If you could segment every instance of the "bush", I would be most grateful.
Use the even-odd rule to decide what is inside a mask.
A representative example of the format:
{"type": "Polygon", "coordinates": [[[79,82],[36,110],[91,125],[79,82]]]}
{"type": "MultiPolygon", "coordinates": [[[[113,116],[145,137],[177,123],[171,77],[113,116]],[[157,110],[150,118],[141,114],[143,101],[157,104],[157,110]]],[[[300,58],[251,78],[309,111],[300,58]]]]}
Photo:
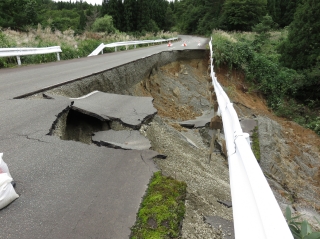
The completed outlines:
{"type": "Polygon", "coordinates": [[[98,32],[114,33],[116,30],[113,24],[113,21],[112,16],[106,15],[102,18],[97,18],[93,24],[92,26],[92,30],[98,32]]]}
{"type": "Polygon", "coordinates": [[[256,53],[254,43],[242,38],[237,40],[226,34],[213,34],[213,42],[214,60],[217,65],[225,64],[229,66],[229,69],[236,68],[244,71],[246,75],[246,80],[257,89],[264,93],[267,97],[269,105],[275,110],[283,97],[294,94],[296,90],[298,82],[301,80],[302,76],[300,75],[294,70],[283,67],[279,64],[277,55],[269,55],[257,52],[256,53]]]}

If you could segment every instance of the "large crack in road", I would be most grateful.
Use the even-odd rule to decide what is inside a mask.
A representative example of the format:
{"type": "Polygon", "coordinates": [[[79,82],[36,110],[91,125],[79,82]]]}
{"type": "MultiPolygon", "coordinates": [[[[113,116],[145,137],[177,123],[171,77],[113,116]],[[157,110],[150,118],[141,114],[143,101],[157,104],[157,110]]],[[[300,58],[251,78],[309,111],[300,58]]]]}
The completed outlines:
{"type": "MultiPolygon", "coordinates": [[[[50,130],[49,134],[64,140],[70,140],[92,145],[92,137],[95,132],[122,131],[138,131],[151,142],[151,149],[145,151],[146,157],[139,156],[150,172],[154,171],[154,166],[150,166],[149,158],[154,158],[154,162],[164,175],[169,176],[187,183],[186,212],[181,231],[182,238],[234,238],[233,233],[229,226],[210,224],[205,218],[217,218],[224,219],[232,223],[232,209],[223,205],[218,201],[231,201],[228,170],[226,160],[218,151],[213,155],[212,160],[208,161],[210,139],[204,139],[200,129],[191,127],[185,128],[180,125],[181,122],[193,119],[212,109],[208,87],[207,74],[207,51],[195,51],[168,53],[168,56],[162,53],[149,59],[143,59],[134,63],[128,67],[121,66],[104,73],[54,88],[28,97],[29,100],[65,100],[72,103],[59,113],[50,130]],[[138,107],[134,107],[135,113],[126,111],[127,115],[138,117],[140,122],[134,125],[124,120],[119,116],[115,117],[106,112],[105,107],[108,99],[92,101],[98,109],[90,111],[93,105],[88,105],[83,98],[78,100],[74,98],[83,96],[97,90],[106,93],[119,94],[125,97],[132,96],[146,98],[154,98],[152,103],[158,112],[154,117],[154,112],[145,109],[144,116],[138,116],[138,107]],[[82,101],[84,106],[79,106],[82,101]]],[[[208,117],[208,124],[203,124],[204,128],[208,128],[210,117],[208,117]]],[[[99,146],[111,146],[107,142],[99,146]]],[[[118,111],[117,106],[110,111],[118,111]]]]}

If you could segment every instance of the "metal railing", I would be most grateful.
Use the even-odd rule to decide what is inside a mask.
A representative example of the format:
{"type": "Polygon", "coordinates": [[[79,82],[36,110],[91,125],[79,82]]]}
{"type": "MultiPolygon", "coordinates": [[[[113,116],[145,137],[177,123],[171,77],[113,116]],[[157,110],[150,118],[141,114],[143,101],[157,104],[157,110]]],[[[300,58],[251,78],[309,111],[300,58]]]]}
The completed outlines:
{"type": "Polygon", "coordinates": [[[265,177],[252,151],[244,133],[241,128],[237,114],[233,107],[233,105],[217,80],[214,70],[213,62],[212,39],[209,43],[211,56],[211,72],[212,82],[216,94],[220,112],[222,117],[224,133],[225,135],[228,158],[231,191],[235,234],[235,239],[293,239],[292,235],[281,210],[265,177]]]}
{"type": "Polygon", "coordinates": [[[9,57],[16,56],[18,64],[19,65],[21,65],[21,61],[20,56],[32,55],[41,54],[57,53],[57,61],[60,61],[60,57],[59,53],[63,52],[62,51],[60,47],[61,46],[51,46],[53,47],[35,48],[0,48],[0,57],[9,57]]]}
{"type": "Polygon", "coordinates": [[[101,43],[88,57],[97,55],[101,52],[103,55],[103,49],[106,48],[115,48],[115,52],[117,51],[117,47],[121,46],[125,46],[127,50],[130,45],[134,45],[134,48],[136,48],[136,45],[143,44],[150,44],[166,42],[177,40],[179,39],[177,38],[169,38],[171,39],[166,39],[150,40],[132,41],[122,42],[118,42],[107,44],[101,43]]]}

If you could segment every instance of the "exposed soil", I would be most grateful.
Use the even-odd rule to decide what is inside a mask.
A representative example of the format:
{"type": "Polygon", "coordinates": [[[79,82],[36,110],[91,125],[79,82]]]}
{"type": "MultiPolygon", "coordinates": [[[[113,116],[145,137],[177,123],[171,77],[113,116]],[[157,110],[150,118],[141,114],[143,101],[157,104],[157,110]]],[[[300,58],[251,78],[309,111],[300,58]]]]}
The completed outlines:
{"type": "MultiPolygon", "coordinates": [[[[215,154],[209,158],[210,144],[210,138],[203,139],[203,130],[197,129],[188,129],[180,126],[179,122],[192,119],[213,107],[209,97],[210,86],[208,82],[208,60],[199,59],[189,60],[179,60],[160,67],[155,64],[150,64],[153,70],[143,79],[135,79],[128,86],[124,80],[122,85],[115,85],[113,90],[109,87],[102,89],[94,87],[94,90],[140,96],[150,96],[154,98],[153,105],[159,111],[152,121],[141,126],[140,132],[150,140],[152,149],[168,157],[164,159],[155,159],[156,163],[165,176],[169,176],[187,183],[186,212],[182,227],[182,238],[229,238],[228,231],[221,227],[217,227],[204,221],[204,217],[219,218],[232,222],[232,209],[225,206],[217,201],[231,201],[229,182],[229,175],[227,161],[218,150],[214,150],[215,154]]],[[[253,91],[245,82],[243,73],[234,70],[230,73],[225,66],[215,70],[218,79],[233,103],[240,118],[249,118],[257,120],[259,125],[259,135],[261,156],[260,165],[265,174],[282,210],[286,205],[290,205],[301,213],[305,213],[310,218],[318,213],[320,209],[320,144],[320,138],[313,132],[285,119],[275,116],[267,106],[263,95],[253,91]]],[[[73,86],[69,86],[70,90],[58,89],[65,95],[73,90],[73,86]]]]}
{"type": "MultiPolygon", "coordinates": [[[[157,163],[165,174],[187,182],[188,190],[186,205],[187,210],[182,229],[182,238],[218,238],[222,237],[223,232],[218,229],[213,229],[203,222],[203,216],[218,216],[222,218],[232,220],[232,211],[216,203],[217,199],[231,200],[228,182],[228,172],[226,160],[219,154],[208,164],[208,155],[209,147],[201,137],[197,129],[185,129],[178,124],[179,121],[191,119],[212,107],[208,95],[209,86],[207,82],[207,60],[192,60],[171,63],[158,69],[153,69],[152,74],[134,87],[134,94],[152,96],[154,100],[154,105],[158,111],[158,117],[144,130],[144,134],[151,140],[153,148],[163,154],[169,155],[166,160],[158,160],[157,163]],[[195,144],[198,148],[192,147],[186,138],[188,132],[192,139],[198,138],[195,144]]],[[[259,133],[261,156],[260,165],[282,209],[289,205],[298,213],[303,214],[306,219],[316,227],[314,216],[319,218],[320,178],[320,138],[312,131],[304,128],[295,123],[276,116],[267,106],[264,96],[258,92],[253,91],[245,81],[244,74],[235,70],[231,72],[225,66],[215,70],[218,79],[229,96],[240,118],[249,118],[258,120],[261,129],[259,133]]]]}
{"type": "Polygon", "coordinates": [[[231,201],[228,170],[225,158],[218,153],[208,162],[209,151],[209,147],[203,140],[198,129],[189,129],[181,127],[178,122],[194,118],[202,114],[202,112],[211,108],[208,95],[207,70],[207,59],[199,60],[178,61],[153,70],[151,74],[135,86],[132,93],[136,95],[152,96],[154,99],[154,106],[158,109],[158,114],[150,124],[144,126],[140,131],[151,140],[152,149],[168,156],[165,160],[157,159],[156,162],[163,174],[185,182],[187,183],[186,212],[182,227],[182,238],[224,238],[223,235],[228,236],[227,229],[212,226],[204,221],[204,216],[215,216],[232,222],[232,208],[228,208],[217,201],[231,201]]]}
{"type": "Polygon", "coordinates": [[[233,102],[239,117],[248,118],[254,118],[258,116],[259,126],[267,126],[266,131],[270,133],[260,132],[260,140],[265,147],[261,146],[263,156],[260,165],[265,174],[274,193],[283,210],[287,204],[292,205],[295,210],[312,223],[315,227],[320,226],[314,221],[314,216],[320,219],[320,200],[320,137],[314,132],[284,118],[278,117],[267,107],[266,101],[262,95],[256,92],[250,90],[250,86],[245,82],[243,73],[233,70],[232,72],[228,71],[226,67],[222,67],[216,70],[216,74],[218,79],[233,102]],[[267,140],[264,136],[267,136],[267,140]]]}

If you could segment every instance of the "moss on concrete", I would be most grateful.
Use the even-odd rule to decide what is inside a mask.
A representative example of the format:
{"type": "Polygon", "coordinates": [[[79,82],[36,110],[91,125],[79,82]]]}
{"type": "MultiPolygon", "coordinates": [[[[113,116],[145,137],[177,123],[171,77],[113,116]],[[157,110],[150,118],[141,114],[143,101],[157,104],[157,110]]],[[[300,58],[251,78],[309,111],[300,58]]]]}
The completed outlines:
{"type": "Polygon", "coordinates": [[[132,230],[131,237],[132,239],[149,238],[157,239],[172,238],[178,238],[180,234],[181,224],[185,211],[186,183],[178,181],[170,177],[166,177],[161,174],[161,172],[156,172],[152,178],[145,197],[144,198],[137,216],[136,224],[130,229],[132,230]]]}
{"type": "Polygon", "coordinates": [[[258,127],[256,126],[253,130],[252,137],[251,135],[252,139],[252,150],[258,162],[260,162],[260,146],[259,142],[258,127]]]}

